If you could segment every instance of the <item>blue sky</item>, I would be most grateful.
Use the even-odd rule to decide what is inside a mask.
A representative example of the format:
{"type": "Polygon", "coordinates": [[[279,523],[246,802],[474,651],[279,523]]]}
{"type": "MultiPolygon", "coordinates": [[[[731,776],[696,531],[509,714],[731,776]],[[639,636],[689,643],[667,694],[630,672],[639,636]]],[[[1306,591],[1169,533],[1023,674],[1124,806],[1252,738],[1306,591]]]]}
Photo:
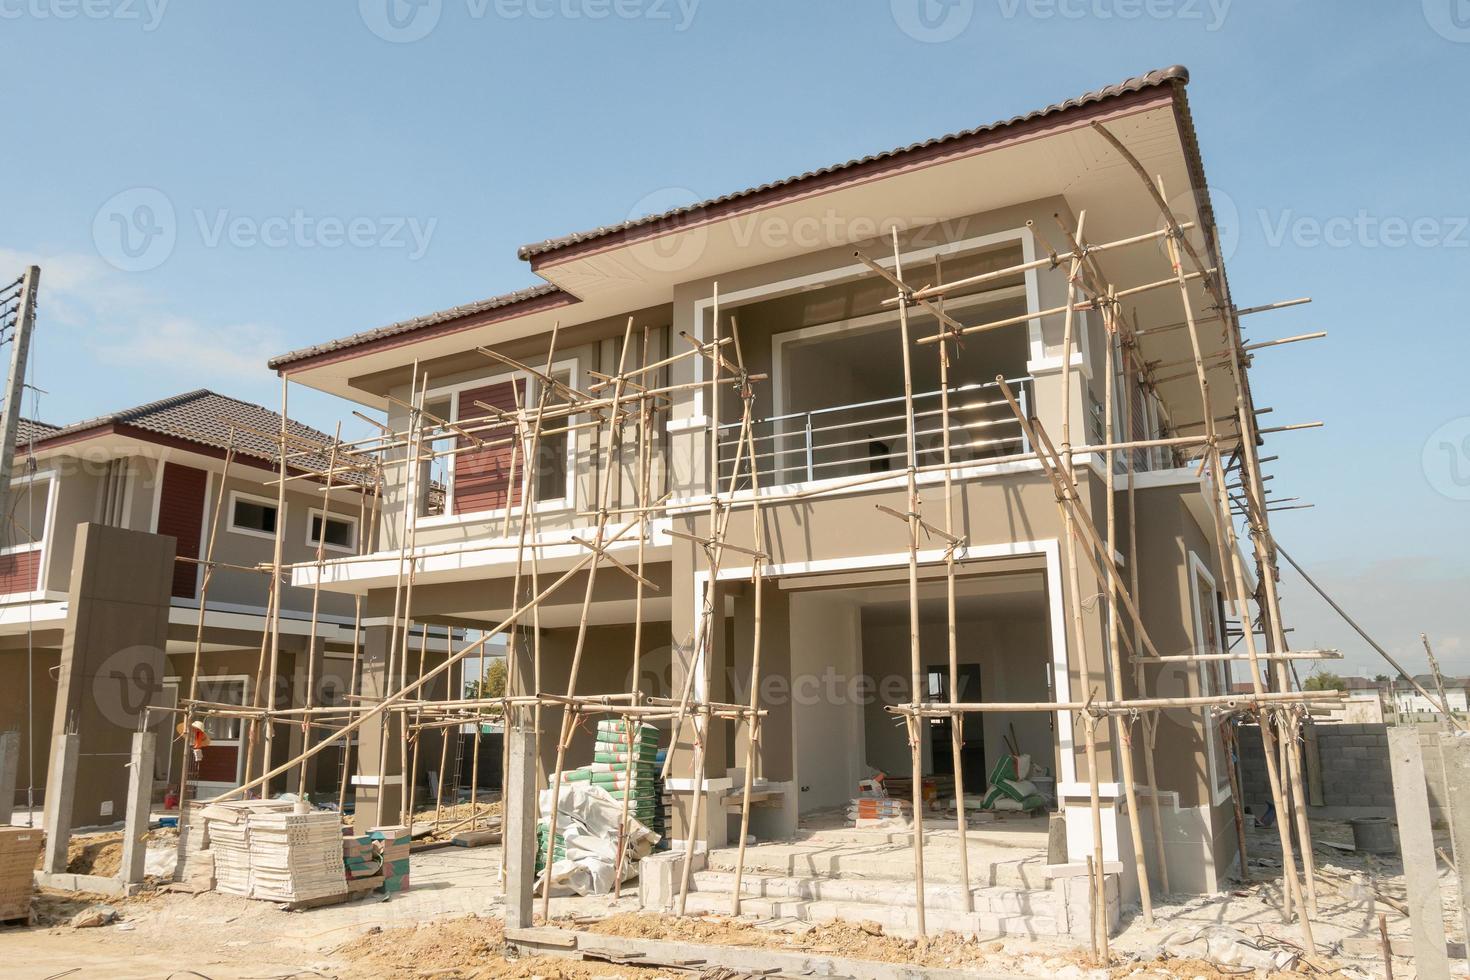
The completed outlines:
{"type": "MultiPolygon", "coordinates": [[[[1317,505],[1277,516],[1280,541],[1414,670],[1424,665],[1417,632],[1427,630],[1450,670],[1469,673],[1470,397],[1465,387],[1470,129],[1461,103],[1470,69],[1470,0],[1362,4],[1188,0],[384,0],[223,4],[183,0],[0,0],[0,83],[9,110],[0,158],[0,277],[39,260],[46,282],[34,363],[43,418],[66,422],[202,385],[274,405],[278,389],[263,363],[270,354],[531,284],[516,245],[628,217],[650,195],[708,196],[1029,110],[1158,67],[1180,62],[1192,69],[1191,101],[1217,206],[1234,205],[1240,238],[1229,271],[1242,306],[1311,294],[1313,305],[1247,321],[1252,340],[1326,329],[1330,340],[1261,353],[1254,371],[1258,402],[1275,409],[1270,421],[1325,420],[1326,429],[1272,438],[1274,489],[1317,505]],[[121,250],[117,214],[141,216],[136,254],[121,250]],[[173,237],[139,238],[172,214],[173,237]]],[[[1372,656],[1288,573],[1284,585],[1297,646],[1340,646],[1351,668],[1378,672],[1372,656]]],[[[347,413],[324,398],[298,397],[298,413],[323,426],[347,413]]]]}

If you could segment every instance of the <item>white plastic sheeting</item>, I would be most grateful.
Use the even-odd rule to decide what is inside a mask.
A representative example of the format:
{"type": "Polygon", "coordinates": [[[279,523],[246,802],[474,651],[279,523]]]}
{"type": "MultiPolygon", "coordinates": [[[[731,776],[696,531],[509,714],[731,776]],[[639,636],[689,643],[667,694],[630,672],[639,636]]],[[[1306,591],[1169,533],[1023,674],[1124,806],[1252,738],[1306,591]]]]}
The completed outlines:
{"type": "MultiPolygon", "coordinates": [[[[571,782],[562,784],[557,817],[557,833],[565,841],[565,858],[552,864],[549,870],[553,887],[567,888],[581,895],[610,893],[614,887],[623,804],[600,787],[586,782],[571,782]]],[[[661,837],[630,816],[628,820],[623,880],[637,876],[637,862],[650,853],[661,837]]],[[[553,790],[547,789],[538,794],[541,820],[550,821],[553,790]]]]}

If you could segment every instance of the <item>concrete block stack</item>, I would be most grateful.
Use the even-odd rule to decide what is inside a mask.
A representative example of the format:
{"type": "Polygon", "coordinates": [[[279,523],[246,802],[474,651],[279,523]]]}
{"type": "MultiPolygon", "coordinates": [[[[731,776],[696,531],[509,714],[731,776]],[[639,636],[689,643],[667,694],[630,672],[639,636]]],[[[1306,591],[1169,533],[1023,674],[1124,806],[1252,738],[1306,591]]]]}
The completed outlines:
{"type": "Polygon", "coordinates": [[[372,828],[368,836],[372,839],[375,854],[379,857],[382,868],[384,892],[390,894],[409,891],[410,882],[410,861],[411,831],[409,827],[397,825],[372,828]]]}
{"type": "Polygon", "coordinates": [[[40,829],[8,827],[0,829],[0,922],[29,917],[33,886],[33,871],[42,849],[43,837],[40,829]]]}

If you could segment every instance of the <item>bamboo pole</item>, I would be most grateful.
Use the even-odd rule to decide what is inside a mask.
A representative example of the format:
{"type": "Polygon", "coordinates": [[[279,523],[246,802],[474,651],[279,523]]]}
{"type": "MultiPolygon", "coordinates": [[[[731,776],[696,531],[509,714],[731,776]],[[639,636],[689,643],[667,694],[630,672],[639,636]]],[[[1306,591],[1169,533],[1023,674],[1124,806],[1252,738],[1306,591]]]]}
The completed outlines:
{"type": "MultiPolygon", "coordinates": [[[[919,512],[921,505],[917,488],[916,468],[917,464],[913,399],[908,298],[902,287],[898,294],[899,327],[902,350],[906,443],[906,479],[907,487],[909,639],[912,699],[917,702],[923,698],[923,679],[919,626],[918,582],[919,512]]],[[[926,895],[924,867],[922,742],[919,726],[910,723],[909,729],[913,823],[913,851],[916,897],[916,930],[921,937],[926,935],[926,895]]],[[[894,261],[894,277],[902,284],[902,269],[897,226],[891,230],[894,261]]]]}
{"type": "MultiPolygon", "coordinates": [[[[645,510],[649,497],[649,437],[650,401],[641,397],[639,404],[635,461],[635,492],[638,509],[638,546],[631,675],[630,680],[631,706],[639,707],[646,546],[648,535],[648,515],[645,510]]],[[[631,777],[636,751],[633,716],[626,712],[622,717],[627,743],[627,765],[625,770],[630,777],[623,793],[614,881],[614,901],[620,900],[624,874],[630,805],[635,792],[631,777]]],[[[647,375],[650,349],[650,330],[646,324],[643,329],[640,376],[647,375]]]]}
{"type": "MultiPolygon", "coordinates": [[[[759,690],[761,677],[764,594],[764,559],[758,558],[753,563],[753,622],[749,704],[751,713],[749,717],[741,802],[741,817],[731,915],[740,916],[746,850],[749,836],[751,799],[758,748],[761,736],[761,717],[755,713],[759,702],[759,690]]],[[[751,487],[756,503],[751,509],[752,537],[757,551],[765,552],[764,527],[759,504],[759,466],[753,456],[753,441],[750,471],[751,487]]],[[[738,326],[732,318],[732,337],[735,341],[734,350],[742,378],[743,417],[748,420],[752,414],[754,394],[748,378],[744,376],[745,362],[739,341],[738,326]]],[[[734,467],[738,471],[738,458],[734,467]]]]}
{"type": "MultiPolygon", "coordinates": [[[[1221,461],[1209,397],[1210,388],[1202,356],[1202,344],[1181,256],[1181,247],[1189,245],[1167,205],[1163,191],[1147,178],[1140,165],[1139,170],[1149,192],[1160,205],[1163,216],[1175,233],[1168,238],[1170,260],[1177,281],[1195,363],[1205,431],[1208,438],[1207,453],[1211,463],[1216,505],[1213,509],[1217,543],[1229,562],[1229,567],[1234,585],[1226,590],[1238,619],[1248,624],[1253,620],[1240,595],[1245,576],[1238,549],[1234,547],[1234,530],[1226,488],[1225,469],[1221,461]]],[[[1294,853],[1289,825],[1290,810],[1276,756],[1275,740],[1269,724],[1263,724],[1261,728],[1268,780],[1274,802],[1283,819],[1277,821],[1283,854],[1283,891],[1288,919],[1292,900],[1302,905],[1301,884],[1297,881],[1294,853]]],[[[1251,657],[1252,682],[1257,692],[1263,691],[1253,632],[1248,627],[1244,633],[1247,654],[1251,657]]],[[[1302,907],[1300,921],[1304,940],[1309,949],[1315,949],[1308,910],[1302,907]]],[[[1246,437],[1255,421],[1251,419],[1241,419],[1242,446],[1250,440],[1246,437]]],[[[1103,129],[1109,140],[1115,139],[1103,129]]]]}
{"type": "MultiPolygon", "coordinates": [[[[1136,460],[1131,446],[1124,456],[1126,468],[1129,541],[1127,559],[1130,576],[1129,589],[1135,600],[1130,606],[1132,645],[1135,651],[1135,685],[1139,696],[1147,696],[1146,673],[1137,656],[1142,628],[1140,605],[1142,601],[1139,584],[1140,575],[1138,566],[1136,460]]],[[[1146,778],[1149,788],[1151,821],[1162,892],[1167,894],[1170,889],[1154,750],[1156,742],[1157,718],[1150,715],[1143,715],[1140,720],[1144,736],[1143,752],[1146,778]]],[[[1132,392],[1130,391],[1126,412],[1125,440],[1133,443],[1136,434],[1132,392]]],[[[1141,353],[1137,349],[1136,328],[1123,346],[1131,352],[1135,366],[1142,363],[1141,353]]],[[[1125,330],[1128,323],[1120,317],[1116,323],[1125,330]]]]}
{"type": "MultiPolygon", "coordinates": [[[[586,584],[567,686],[568,698],[575,696],[589,625],[589,617],[608,519],[607,508],[611,487],[614,481],[613,470],[620,439],[617,409],[623,393],[623,384],[619,383],[614,386],[612,410],[608,421],[609,433],[608,465],[598,487],[599,516],[594,537],[595,547],[591,549],[593,560],[587,571],[586,584]]],[[[566,753],[572,736],[573,712],[563,710],[551,795],[551,806],[548,821],[546,872],[543,878],[542,903],[542,917],[549,922],[552,872],[560,807],[560,792],[566,753]]],[[[620,356],[619,373],[620,382],[633,325],[634,318],[629,316],[625,330],[623,349],[620,356]]],[[[594,445],[593,455],[594,465],[600,458],[599,447],[594,445]]],[[[552,377],[548,374],[544,383],[551,383],[552,377]]],[[[600,442],[600,430],[596,441],[600,442]]]]}
{"type": "MultiPolygon", "coordinates": [[[[315,755],[327,747],[359,730],[363,725],[404,701],[423,685],[470,655],[482,649],[489,640],[505,631],[522,616],[536,608],[591,562],[595,557],[595,552],[578,559],[551,584],[526,603],[512,610],[511,615],[487,631],[477,640],[472,642],[426,673],[424,677],[410,687],[389,694],[370,709],[310,749],[306,754],[315,755]]],[[[227,791],[214,798],[209,802],[220,802],[242,796],[266,780],[294,768],[301,760],[295,757],[258,778],[227,791]]],[[[611,537],[612,541],[619,539],[633,527],[634,521],[621,526],[611,537]]]]}
{"type": "MultiPolygon", "coordinates": [[[[959,699],[958,641],[955,550],[963,544],[963,538],[955,536],[954,496],[950,423],[950,346],[948,342],[937,344],[940,375],[942,456],[945,467],[943,475],[945,510],[945,535],[951,543],[945,552],[947,635],[950,703],[957,703],[959,699]]],[[[964,743],[962,719],[954,718],[950,725],[956,816],[956,828],[959,841],[959,873],[962,884],[963,910],[967,913],[974,913],[974,899],[971,889],[968,856],[968,822],[962,754],[964,743]]],[[[935,256],[935,284],[943,283],[942,257],[935,256]]],[[[942,310],[943,297],[936,301],[942,310]]]]}
{"type": "MultiPolygon", "coordinates": [[[[1109,939],[1106,921],[1106,889],[1095,724],[1084,723],[1084,745],[1088,767],[1089,801],[1093,838],[1092,911],[1096,940],[1092,950],[1104,965],[1109,961],[1109,939]]],[[[1082,261],[1079,257],[1072,260],[1068,278],[1068,302],[1064,311],[1062,354],[1061,433],[1060,464],[1069,484],[1073,482],[1073,459],[1070,433],[1071,393],[1077,282],[1082,269],[1082,261]]],[[[1067,557],[1067,582],[1080,685],[1085,695],[1091,697],[1091,674],[1085,640],[1079,567],[1077,562],[1078,538],[1073,508],[1065,505],[1059,496],[1058,504],[1063,523],[1067,557]]],[[[1085,210],[1078,214],[1076,238],[1082,240],[1086,216],[1085,210]]]]}
{"type": "MultiPolygon", "coordinates": [[[[1141,910],[1145,924],[1151,926],[1154,921],[1151,891],[1139,818],[1133,753],[1131,720],[1117,716],[1114,720],[1114,733],[1117,740],[1116,756],[1120,762],[1140,896],[1141,910]]],[[[1104,441],[1111,443],[1114,437],[1114,418],[1119,336],[1116,305],[1110,303],[1104,314],[1107,342],[1107,360],[1105,368],[1104,425],[1104,441]]],[[[1116,696],[1123,696],[1122,655],[1120,649],[1121,626],[1117,599],[1114,593],[1107,603],[1111,679],[1116,696]]],[[[1105,451],[1104,461],[1107,534],[1106,547],[1115,552],[1119,549],[1116,513],[1115,470],[1114,450],[1105,451]]]]}
{"type": "MultiPolygon", "coordinates": [[[[225,456],[221,473],[219,490],[214,503],[205,557],[206,563],[201,581],[199,601],[199,614],[193,654],[189,690],[189,699],[197,698],[209,590],[214,571],[213,560],[230,468],[235,452],[235,429],[231,426],[226,442],[225,456]]],[[[179,835],[182,843],[187,827],[189,809],[187,805],[190,761],[192,760],[193,742],[192,732],[193,712],[185,708],[182,724],[183,729],[179,794],[179,835]]]]}
{"type": "MultiPolygon", "coordinates": [[[[308,662],[307,688],[305,707],[313,707],[314,699],[317,635],[322,576],[318,574],[313,586],[306,654],[308,662]]],[[[324,557],[331,503],[332,470],[335,465],[337,446],[341,435],[341,422],[336,425],[334,440],[329,451],[325,494],[323,498],[321,524],[316,556],[319,568],[324,557]]],[[[307,798],[307,763],[303,761],[298,777],[298,798],[303,804],[307,798]]],[[[302,730],[303,747],[309,743],[311,734],[304,724],[302,730]]],[[[284,520],[279,520],[277,530],[278,541],[284,533],[284,520]]],[[[312,515],[308,512],[307,519],[309,538],[312,515]]],[[[284,515],[284,509],[279,513],[284,515]]]]}

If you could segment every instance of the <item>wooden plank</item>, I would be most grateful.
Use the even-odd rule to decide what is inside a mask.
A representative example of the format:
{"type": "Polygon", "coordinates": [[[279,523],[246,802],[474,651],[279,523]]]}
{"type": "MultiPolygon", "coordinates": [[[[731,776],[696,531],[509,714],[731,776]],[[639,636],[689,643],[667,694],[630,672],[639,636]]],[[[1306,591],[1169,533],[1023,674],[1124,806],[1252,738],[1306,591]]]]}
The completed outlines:
{"type": "Polygon", "coordinates": [[[1449,969],[1441,900],[1421,745],[1417,727],[1392,727],[1387,730],[1401,852],[1408,894],[1408,911],[1418,973],[1425,977],[1448,977],[1449,969]]]}

